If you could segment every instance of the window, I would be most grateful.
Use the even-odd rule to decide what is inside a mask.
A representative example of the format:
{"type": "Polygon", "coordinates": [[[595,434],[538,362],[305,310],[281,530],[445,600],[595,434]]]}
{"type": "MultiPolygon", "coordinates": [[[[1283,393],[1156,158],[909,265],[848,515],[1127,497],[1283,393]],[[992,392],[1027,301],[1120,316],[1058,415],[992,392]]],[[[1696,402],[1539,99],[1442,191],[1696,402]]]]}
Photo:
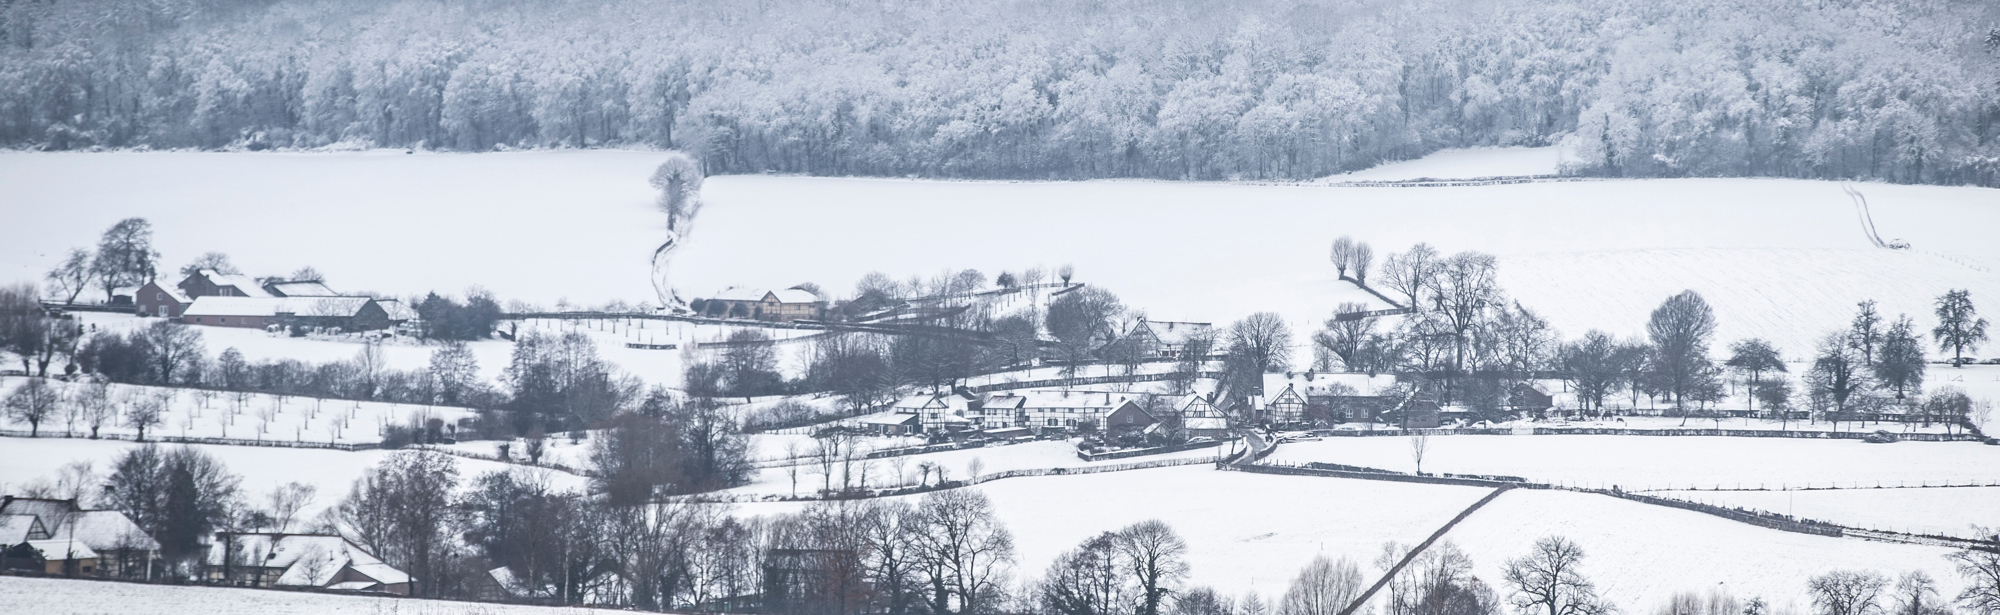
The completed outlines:
{"type": "Polygon", "coordinates": [[[158,314],[160,317],[164,317],[168,316],[169,307],[165,305],[159,305],[158,308],[158,314]]]}
{"type": "Polygon", "coordinates": [[[219,320],[219,324],[224,324],[225,326],[228,322],[228,321],[227,317],[221,317],[219,320]]]}
{"type": "Polygon", "coordinates": [[[1047,421],[1047,427],[1056,427],[1060,426],[1059,420],[1055,418],[1048,418],[1047,421]]]}

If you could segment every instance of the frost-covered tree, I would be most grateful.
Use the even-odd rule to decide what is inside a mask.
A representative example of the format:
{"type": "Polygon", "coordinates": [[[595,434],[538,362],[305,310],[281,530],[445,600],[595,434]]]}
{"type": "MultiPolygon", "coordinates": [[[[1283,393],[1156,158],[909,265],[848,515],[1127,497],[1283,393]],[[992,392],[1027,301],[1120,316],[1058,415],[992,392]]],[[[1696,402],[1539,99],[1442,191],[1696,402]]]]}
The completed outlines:
{"type": "Polygon", "coordinates": [[[152,248],[152,227],[145,218],[128,218],[113,225],[102,235],[92,263],[92,271],[106,294],[106,302],[111,301],[116,289],[140,285],[154,279],[158,255],[152,248]]]}
{"type": "Polygon", "coordinates": [[[1940,324],[1931,331],[1933,338],[1942,350],[1954,352],[1953,365],[1961,368],[1966,362],[1963,355],[1966,350],[1977,350],[1980,344],[1986,341],[1988,321],[1979,317],[1968,290],[1951,290],[1937,300],[1935,312],[1940,324]]]}
{"type": "Polygon", "coordinates": [[[1657,378],[1660,390],[1671,397],[1677,410],[1685,416],[1685,402],[1703,383],[1703,375],[1711,369],[1709,346],[1716,324],[1712,310],[1700,295],[1690,290],[1669,298],[1653,311],[1647,325],[1648,335],[1654,349],[1650,370],[1657,378]]]}

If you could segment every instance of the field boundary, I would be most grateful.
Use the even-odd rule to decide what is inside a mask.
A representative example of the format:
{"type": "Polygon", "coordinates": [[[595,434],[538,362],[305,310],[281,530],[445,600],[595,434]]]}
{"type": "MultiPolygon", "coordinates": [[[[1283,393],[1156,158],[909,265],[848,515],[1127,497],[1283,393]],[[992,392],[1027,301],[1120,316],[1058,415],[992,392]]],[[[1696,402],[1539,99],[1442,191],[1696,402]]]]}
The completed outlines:
{"type": "Polygon", "coordinates": [[[131,434],[115,433],[101,433],[96,439],[87,436],[50,433],[31,435],[29,431],[0,429],[0,436],[25,438],[88,439],[159,443],[172,443],[283,448],[327,449],[351,452],[381,448],[380,443],[332,443],[322,442],[242,439],[235,438],[189,437],[165,435],[155,435],[142,440],[131,434]]]}
{"type": "Polygon", "coordinates": [[[1412,548],[1408,553],[1383,574],[1381,578],[1340,611],[1339,615],[1350,615],[1369,601],[1374,594],[1389,583],[1420,554],[1444,536],[1458,524],[1502,494],[1514,488],[1514,485],[1501,485],[1462,511],[1435,531],[1421,543],[1412,548]]]}

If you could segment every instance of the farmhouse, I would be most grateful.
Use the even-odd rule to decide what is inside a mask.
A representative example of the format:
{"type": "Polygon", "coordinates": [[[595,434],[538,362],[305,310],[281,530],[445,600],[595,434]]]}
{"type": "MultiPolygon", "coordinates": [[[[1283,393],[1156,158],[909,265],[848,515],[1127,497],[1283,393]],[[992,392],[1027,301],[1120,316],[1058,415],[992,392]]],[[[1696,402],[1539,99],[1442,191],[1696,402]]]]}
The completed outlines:
{"type": "Polygon", "coordinates": [[[1213,325],[1209,323],[1162,321],[1149,321],[1141,316],[1126,334],[1126,339],[1141,345],[1145,357],[1179,359],[1187,349],[1190,340],[1205,340],[1212,346],[1214,338],[1213,325]]]}
{"type": "Polygon", "coordinates": [[[1215,408],[1209,400],[1199,394],[1191,394],[1182,400],[1177,409],[1180,414],[1183,427],[1189,437],[1206,437],[1220,439],[1228,435],[1229,428],[1227,420],[1221,412],[1215,408]]]}
{"type": "Polygon", "coordinates": [[[204,269],[189,275],[180,282],[178,287],[186,297],[195,298],[215,296],[224,297],[250,297],[267,298],[274,297],[251,277],[239,274],[224,274],[212,269],[204,269]]]}
{"type": "Polygon", "coordinates": [[[146,578],[159,558],[159,544],[122,513],[114,510],[85,510],[77,506],[75,500],[7,497],[0,499],[0,547],[7,547],[8,567],[20,567],[25,557],[39,562],[33,568],[46,568],[50,573],[146,578]],[[25,543],[39,543],[20,548],[25,543]]]}
{"type": "Polygon", "coordinates": [[[1263,378],[1264,396],[1252,400],[1259,417],[1277,424],[1362,422],[1395,408],[1403,399],[1394,392],[1396,377],[1388,375],[1373,376],[1355,373],[1319,373],[1309,372],[1266,373],[1263,378]]]}
{"type": "Polygon", "coordinates": [[[978,416],[971,397],[954,393],[947,394],[919,393],[902,398],[890,407],[890,413],[917,416],[919,431],[926,433],[937,433],[963,430],[972,428],[973,416],[978,416]]]}
{"type": "Polygon", "coordinates": [[[338,328],[344,331],[361,331],[382,329],[390,325],[389,316],[380,304],[367,297],[323,297],[261,298],[208,296],[196,298],[181,317],[184,324],[247,328],[263,328],[274,326],[338,328]]]}
{"type": "Polygon", "coordinates": [[[188,306],[192,304],[193,299],[180,289],[163,286],[156,281],[152,281],[139,288],[134,294],[134,301],[137,315],[177,319],[181,317],[188,306]]]}
{"type": "Polygon", "coordinates": [[[862,416],[855,419],[858,426],[869,434],[881,436],[912,435],[921,432],[921,420],[919,414],[900,412],[891,410],[862,416]]]}
{"type": "Polygon", "coordinates": [[[692,306],[700,315],[719,318],[735,318],[786,322],[796,320],[820,318],[825,308],[826,302],[813,293],[799,289],[769,290],[731,287],[717,293],[713,297],[697,300],[692,306]]]}
{"type": "Polygon", "coordinates": [[[1024,394],[1019,413],[1023,420],[1023,426],[1042,431],[1089,431],[1107,428],[1109,417],[1129,406],[1143,413],[1132,394],[1060,390],[1056,391],[1035,391],[1024,394]]]}
{"type": "Polygon", "coordinates": [[[383,563],[380,559],[342,537],[331,535],[223,532],[217,534],[205,561],[205,574],[209,580],[252,587],[273,586],[312,587],[409,595],[412,576],[383,563]]]}

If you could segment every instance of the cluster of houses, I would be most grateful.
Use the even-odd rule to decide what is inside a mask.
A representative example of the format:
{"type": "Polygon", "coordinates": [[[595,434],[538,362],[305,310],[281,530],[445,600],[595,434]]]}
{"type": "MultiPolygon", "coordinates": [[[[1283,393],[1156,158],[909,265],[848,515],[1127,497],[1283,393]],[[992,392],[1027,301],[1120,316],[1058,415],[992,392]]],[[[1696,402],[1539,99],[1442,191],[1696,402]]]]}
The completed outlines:
{"type": "Polygon", "coordinates": [[[319,280],[258,279],[206,269],[191,274],[171,287],[154,280],[134,291],[132,299],[137,315],[173,319],[191,325],[263,329],[370,331],[386,329],[416,320],[415,310],[399,300],[340,294],[319,280]]]}
{"type": "Polygon", "coordinates": [[[730,287],[716,293],[711,297],[697,299],[689,303],[689,309],[698,315],[707,317],[789,322],[801,320],[817,320],[823,318],[827,305],[824,299],[809,291],[797,288],[777,290],[737,287],[730,287]]]}
{"type": "MultiPolygon", "coordinates": [[[[0,568],[52,575],[150,580],[161,577],[163,570],[159,543],[119,510],[81,509],[76,500],[0,496],[0,568]]],[[[412,578],[341,536],[285,533],[225,532],[216,534],[199,566],[198,578],[213,583],[252,587],[305,587],[409,595],[412,578]]]]}

